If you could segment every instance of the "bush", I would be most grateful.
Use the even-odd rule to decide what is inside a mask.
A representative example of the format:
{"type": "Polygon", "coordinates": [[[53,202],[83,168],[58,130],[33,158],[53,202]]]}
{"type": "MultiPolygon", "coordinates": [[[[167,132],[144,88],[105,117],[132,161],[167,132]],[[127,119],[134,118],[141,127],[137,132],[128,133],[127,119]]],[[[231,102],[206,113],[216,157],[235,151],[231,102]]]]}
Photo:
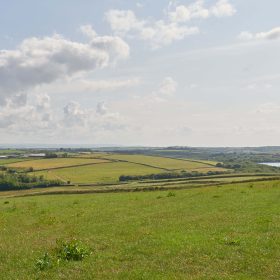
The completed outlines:
{"type": "Polygon", "coordinates": [[[34,176],[28,176],[27,174],[21,173],[8,173],[4,174],[0,174],[0,191],[7,190],[19,190],[24,189],[39,188],[55,186],[62,185],[63,182],[59,180],[45,180],[43,176],[38,177],[34,176]]]}
{"type": "Polygon", "coordinates": [[[229,172],[217,171],[210,171],[206,173],[194,172],[196,171],[192,172],[183,171],[181,172],[168,172],[155,174],[141,175],[122,175],[119,177],[119,181],[122,182],[136,180],[144,180],[148,179],[155,180],[159,179],[159,180],[163,179],[167,179],[186,178],[191,178],[195,177],[204,176],[214,175],[225,174],[229,172]]]}

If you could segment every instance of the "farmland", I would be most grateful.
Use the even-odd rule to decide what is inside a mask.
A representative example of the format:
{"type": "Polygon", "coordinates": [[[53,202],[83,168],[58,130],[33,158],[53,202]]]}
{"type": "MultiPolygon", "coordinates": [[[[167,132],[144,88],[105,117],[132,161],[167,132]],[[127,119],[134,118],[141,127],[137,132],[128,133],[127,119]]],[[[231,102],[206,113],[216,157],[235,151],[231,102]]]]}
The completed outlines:
{"type": "Polygon", "coordinates": [[[24,197],[20,198],[0,198],[0,218],[2,226],[0,233],[0,270],[5,279],[147,279],[280,279],[279,262],[280,225],[279,212],[280,181],[224,185],[176,191],[170,195],[168,191],[109,194],[96,194],[24,197]],[[64,262],[39,272],[35,267],[35,261],[46,252],[52,253],[56,246],[56,239],[66,240],[76,238],[88,245],[92,254],[81,262],[64,262]]]}
{"type": "MultiPolygon", "coordinates": [[[[178,172],[182,171],[206,173],[210,171],[221,172],[226,172],[227,170],[223,168],[216,167],[213,162],[201,161],[182,159],[176,159],[156,156],[136,155],[126,155],[115,153],[104,153],[97,152],[85,154],[73,153],[66,157],[30,159],[3,159],[2,163],[5,167],[17,170],[19,173],[29,169],[34,172],[28,174],[35,176],[44,176],[47,180],[59,179],[65,182],[70,182],[74,184],[101,184],[118,183],[120,175],[135,176],[139,175],[143,176],[151,174],[156,174],[168,172],[178,172]]],[[[57,153],[58,157],[62,154],[57,153]]]]}
{"type": "Polygon", "coordinates": [[[80,166],[69,168],[63,168],[52,170],[38,172],[32,173],[37,176],[42,175],[49,179],[55,179],[60,178],[64,181],[70,181],[73,183],[85,184],[90,183],[115,183],[119,181],[119,176],[123,174],[134,175],[141,175],[145,174],[158,173],[162,172],[162,170],[156,168],[124,162],[112,162],[108,163],[103,163],[91,165],[84,166],[80,166]]]}
{"type": "MultiPolygon", "coordinates": [[[[280,174],[277,169],[264,166],[258,167],[259,172],[239,172],[239,165],[228,164],[231,168],[223,168],[224,163],[210,158],[184,157],[176,150],[177,159],[157,154],[153,155],[140,152],[76,152],[71,150],[68,154],[64,152],[51,152],[52,158],[14,158],[2,160],[0,175],[6,174],[12,180],[18,178],[17,187],[23,182],[28,181],[23,189],[3,189],[0,193],[0,270],[5,279],[82,279],[259,279],[279,279],[279,249],[280,237],[279,232],[280,222],[279,218],[280,174]],[[76,239],[89,249],[91,253],[81,261],[68,261],[57,259],[57,247],[61,239],[64,243],[76,239]],[[47,261],[47,265],[38,270],[38,262],[47,261]],[[124,174],[126,179],[120,180],[124,174]]],[[[228,155],[224,155],[225,161],[232,162],[228,155]]]]}

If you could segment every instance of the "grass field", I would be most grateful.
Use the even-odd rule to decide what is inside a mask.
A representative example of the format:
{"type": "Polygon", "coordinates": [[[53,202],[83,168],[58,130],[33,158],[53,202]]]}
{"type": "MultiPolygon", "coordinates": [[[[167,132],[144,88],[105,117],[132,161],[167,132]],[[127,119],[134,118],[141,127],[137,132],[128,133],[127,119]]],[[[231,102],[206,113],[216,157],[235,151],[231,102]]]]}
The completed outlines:
{"type": "Polygon", "coordinates": [[[199,162],[191,160],[176,159],[161,157],[154,156],[136,155],[129,155],[114,154],[110,155],[107,155],[106,158],[112,159],[123,160],[131,162],[145,164],[160,168],[166,169],[169,170],[179,170],[196,171],[207,172],[211,170],[225,170],[221,168],[220,169],[213,166],[213,162],[209,162],[205,161],[203,162],[199,162]]]}
{"type": "Polygon", "coordinates": [[[50,159],[41,159],[18,162],[10,164],[8,164],[8,167],[17,168],[27,168],[31,167],[35,170],[48,169],[64,167],[71,166],[76,166],[80,165],[91,164],[108,162],[110,161],[100,159],[96,159],[76,158],[52,158],[50,159]]]}
{"type": "Polygon", "coordinates": [[[157,279],[253,279],[280,279],[280,229],[279,203],[280,191],[280,181],[238,184],[179,191],[174,191],[171,196],[166,192],[148,192],[112,194],[44,196],[19,198],[0,198],[0,269],[2,279],[12,280],[39,279],[157,279]],[[76,238],[82,241],[90,247],[92,254],[82,261],[63,262],[41,272],[34,269],[35,260],[46,252],[52,253],[56,246],[56,239],[66,240],[76,238]]]}
{"type": "Polygon", "coordinates": [[[57,179],[59,178],[65,181],[70,181],[73,183],[114,183],[118,182],[120,175],[141,175],[157,173],[161,173],[163,171],[161,169],[153,168],[151,167],[124,162],[113,162],[111,163],[104,163],[92,165],[85,166],[81,166],[70,168],[57,169],[48,171],[41,171],[33,173],[36,175],[43,175],[47,179],[57,179]]]}

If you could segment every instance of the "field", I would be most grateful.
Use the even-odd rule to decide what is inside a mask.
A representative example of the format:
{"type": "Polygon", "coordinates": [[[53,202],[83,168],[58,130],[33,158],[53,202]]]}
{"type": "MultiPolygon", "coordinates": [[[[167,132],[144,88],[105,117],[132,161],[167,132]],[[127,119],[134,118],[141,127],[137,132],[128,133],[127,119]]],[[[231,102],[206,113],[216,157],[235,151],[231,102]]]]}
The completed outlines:
{"type": "Polygon", "coordinates": [[[100,159],[96,159],[76,158],[53,158],[49,159],[40,159],[25,161],[18,162],[6,165],[9,167],[16,168],[27,168],[31,167],[35,170],[49,169],[62,168],[70,166],[76,166],[90,164],[96,164],[100,163],[109,162],[110,161],[100,159]]]}
{"type": "Polygon", "coordinates": [[[64,168],[46,171],[38,172],[33,173],[36,175],[44,175],[45,178],[50,179],[56,179],[60,178],[64,181],[70,181],[73,183],[85,184],[90,183],[115,183],[119,181],[119,176],[124,174],[129,175],[143,175],[148,174],[159,173],[163,171],[156,168],[124,162],[112,162],[110,163],[106,163],[91,165],[83,166],[79,166],[71,168],[64,168]]]}
{"type": "Polygon", "coordinates": [[[0,165],[7,165],[13,163],[23,162],[26,161],[30,161],[30,159],[26,158],[8,158],[6,159],[0,158],[0,165]]]}
{"type": "Polygon", "coordinates": [[[204,169],[208,170],[212,168],[217,168],[213,164],[213,162],[207,162],[205,161],[201,162],[192,160],[180,159],[174,159],[170,158],[153,156],[137,155],[122,155],[118,154],[114,155],[107,155],[106,158],[112,159],[123,160],[125,161],[137,163],[144,164],[160,168],[168,170],[182,170],[184,169],[190,171],[199,171],[204,169]]]}
{"type": "Polygon", "coordinates": [[[0,220],[1,224],[0,237],[0,271],[6,280],[45,279],[204,279],[280,279],[280,230],[279,204],[280,190],[280,181],[273,181],[214,186],[187,190],[175,191],[171,194],[167,191],[112,194],[64,195],[56,196],[42,196],[15,198],[0,198],[0,220]],[[35,269],[35,261],[46,252],[53,253],[57,239],[67,240],[77,238],[89,246],[92,254],[82,261],[62,262],[41,272],[35,269]]]}

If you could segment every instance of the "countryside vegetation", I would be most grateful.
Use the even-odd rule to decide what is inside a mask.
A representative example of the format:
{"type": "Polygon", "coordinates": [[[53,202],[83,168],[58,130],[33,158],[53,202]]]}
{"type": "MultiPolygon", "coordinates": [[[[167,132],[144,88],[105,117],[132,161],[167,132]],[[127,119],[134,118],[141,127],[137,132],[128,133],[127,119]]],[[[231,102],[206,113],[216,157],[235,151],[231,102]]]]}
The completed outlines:
{"type": "Polygon", "coordinates": [[[122,148],[92,149],[14,150],[0,150],[0,225],[0,263],[1,279],[271,279],[280,279],[279,220],[280,168],[259,164],[265,162],[279,162],[280,152],[277,148],[254,148],[241,149],[168,147],[160,149],[122,148]]]}

